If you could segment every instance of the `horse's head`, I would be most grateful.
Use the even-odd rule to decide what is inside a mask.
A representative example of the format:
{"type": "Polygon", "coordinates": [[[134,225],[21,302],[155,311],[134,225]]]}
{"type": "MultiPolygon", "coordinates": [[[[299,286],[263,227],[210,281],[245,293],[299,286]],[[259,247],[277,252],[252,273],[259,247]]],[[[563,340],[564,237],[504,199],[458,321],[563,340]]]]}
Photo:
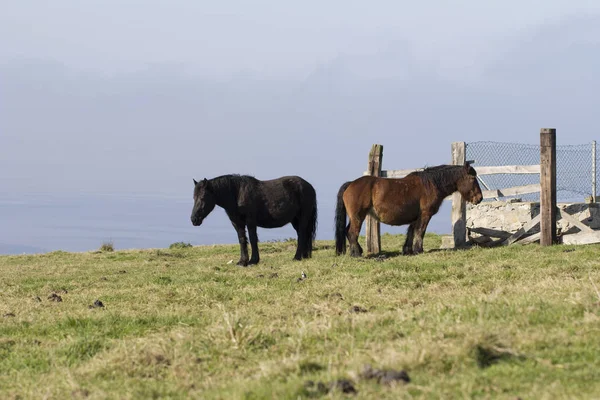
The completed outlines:
{"type": "Polygon", "coordinates": [[[200,226],[204,219],[214,208],[216,204],[215,196],[212,192],[208,181],[205,179],[199,182],[194,180],[194,204],[191,216],[191,221],[194,226],[200,226]]]}
{"type": "Polygon", "coordinates": [[[483,195],[477,179],[477,174],[474,168],[469,163],[465,163],[464,168],[465,174],[458,180],[457,184],[457,188],[460,193],[465,201],[470,202],[474,204],[478,204],[483,200],[483,195]]]}

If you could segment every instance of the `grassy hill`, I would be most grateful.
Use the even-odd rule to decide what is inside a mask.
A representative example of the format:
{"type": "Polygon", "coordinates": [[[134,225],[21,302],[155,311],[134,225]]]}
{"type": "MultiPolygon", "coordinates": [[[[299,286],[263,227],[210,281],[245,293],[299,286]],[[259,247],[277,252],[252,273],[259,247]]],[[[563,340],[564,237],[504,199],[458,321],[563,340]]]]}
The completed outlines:
{"type": "MultiPolygon", "coordinates": [[[[433,251],[412,258],[395,255],[368,259],[335,258],[331,242],[317,242],[313,260],[292,262],[294,242],[261,243],[261,265],[243,269],[227,262],[238,259],[238,245],[108,252],[75,253],[55,252],[43,255],[0,257],[0,398],[98,399],[159,398],[255,399],[264,398],[438,398],[599,398],[600,392],[600,292],[599,246],[557,246],[545,249],[535,245],[461,251],[433,251]],[[399,375],[363,371],[368,364],[372,369],[405,371],[411,382],[385,380],[399,375]],[[357,394],[343,394],[352,386],[357,394]],[[303,270],[308,278],[298,280],[303,270]]],[[[399,250],[403,236],[383,235],[383,249],[390,251],[399,250]]],[[[425,251],[439,248],[440,237],[428,234],[425,251]]]]}

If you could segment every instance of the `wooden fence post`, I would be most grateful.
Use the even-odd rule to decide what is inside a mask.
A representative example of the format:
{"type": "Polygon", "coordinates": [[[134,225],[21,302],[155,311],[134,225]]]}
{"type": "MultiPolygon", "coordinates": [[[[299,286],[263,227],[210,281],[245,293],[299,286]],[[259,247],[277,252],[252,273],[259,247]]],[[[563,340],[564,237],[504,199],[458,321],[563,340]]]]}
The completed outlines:
{"type": "MultiPolygon", "coordinates": [[[[464,247],[466,244],[467,233],[466,232],[466,203],[463,199],[460,193],[457,192],[452,195],[452,210],[451,214],[452,228],[454,243],[454,247],[457,248],[464,247]]],[[[464,165],[466,160],[466,147],[465,142],[452,142],[452,165],[464,165]]]]}
{"type": "MultiPolygon", "coordinates": [[[[366,250],[367,254],[378,254],[381,248],[380,235],[380,224],[376,219],[369,215],[366,217],[366,250]]],[[[378,144],[374,144],[370,151],[367,171],[369,175],[377,177],[381,175],[382,166],[383,146],[378,144]]]]}
{"type": "Polygon", "coordinates": [[[540,229],[541,234],[540,241],[541,246],[548,246],[556,243],[557,239],[556,214],[557,205],[556,182],[556,129],[550,128],[543,128],[540,132],[540,183],[541,187],[540,200],[541,214],[540,229]]]}

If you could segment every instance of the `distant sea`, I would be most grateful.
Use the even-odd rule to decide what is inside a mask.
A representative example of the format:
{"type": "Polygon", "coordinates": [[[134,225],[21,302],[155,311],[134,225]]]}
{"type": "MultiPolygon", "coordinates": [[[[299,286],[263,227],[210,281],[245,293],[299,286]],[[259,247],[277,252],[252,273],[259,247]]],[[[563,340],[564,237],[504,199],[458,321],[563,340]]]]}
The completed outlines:
{"type": "MultiPolygon", "coordinates": [[[[208,216],[200,227],[193,227],[190,220],[193,199],[160,196],[111,194],[80,194],[64,195],[32,193],[15,195],[0,194],[0,254],[23,254],[42,253],[58,250],[77,252],[97,249],[105,242],[112,242],[116,249],[151,248],[164,248],[175,242],[181,241],[195,245],[237,243],[237,236],[224,211],[218,207],[208,216]]],[[[320,201],[319,206],[319,224],[317,239],[333,239],[334,199],[329,203],[320,201]]],[[[445,204],[433,219],[427,231],[447,234],[450,230],[450,204],[445,204]]],[[[291,225],[276,229],[258,229],[259,241],[280,240],[297,236],[291,225]]],[[[405,233],[406,227],[389,227],[382,224],[382,232],[405,233]]]]}

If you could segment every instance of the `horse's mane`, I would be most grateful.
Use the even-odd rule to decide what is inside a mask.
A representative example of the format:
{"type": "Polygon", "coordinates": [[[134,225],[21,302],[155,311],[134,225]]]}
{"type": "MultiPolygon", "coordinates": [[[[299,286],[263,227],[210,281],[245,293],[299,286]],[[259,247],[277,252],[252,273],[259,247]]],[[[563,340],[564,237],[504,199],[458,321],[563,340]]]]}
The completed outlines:
{"type": "Polygon", "coordinates": [[[468,171],[461,165],[439,165],[437,166],[427,167],[422,170],[413,172],[408,175],[414,175],[420,177],[425,182],[429,182],[437,189],[444,192],[456,184],[458,180],[468,173],[475,175],[474,169],[471,166],[468,171]]]}

